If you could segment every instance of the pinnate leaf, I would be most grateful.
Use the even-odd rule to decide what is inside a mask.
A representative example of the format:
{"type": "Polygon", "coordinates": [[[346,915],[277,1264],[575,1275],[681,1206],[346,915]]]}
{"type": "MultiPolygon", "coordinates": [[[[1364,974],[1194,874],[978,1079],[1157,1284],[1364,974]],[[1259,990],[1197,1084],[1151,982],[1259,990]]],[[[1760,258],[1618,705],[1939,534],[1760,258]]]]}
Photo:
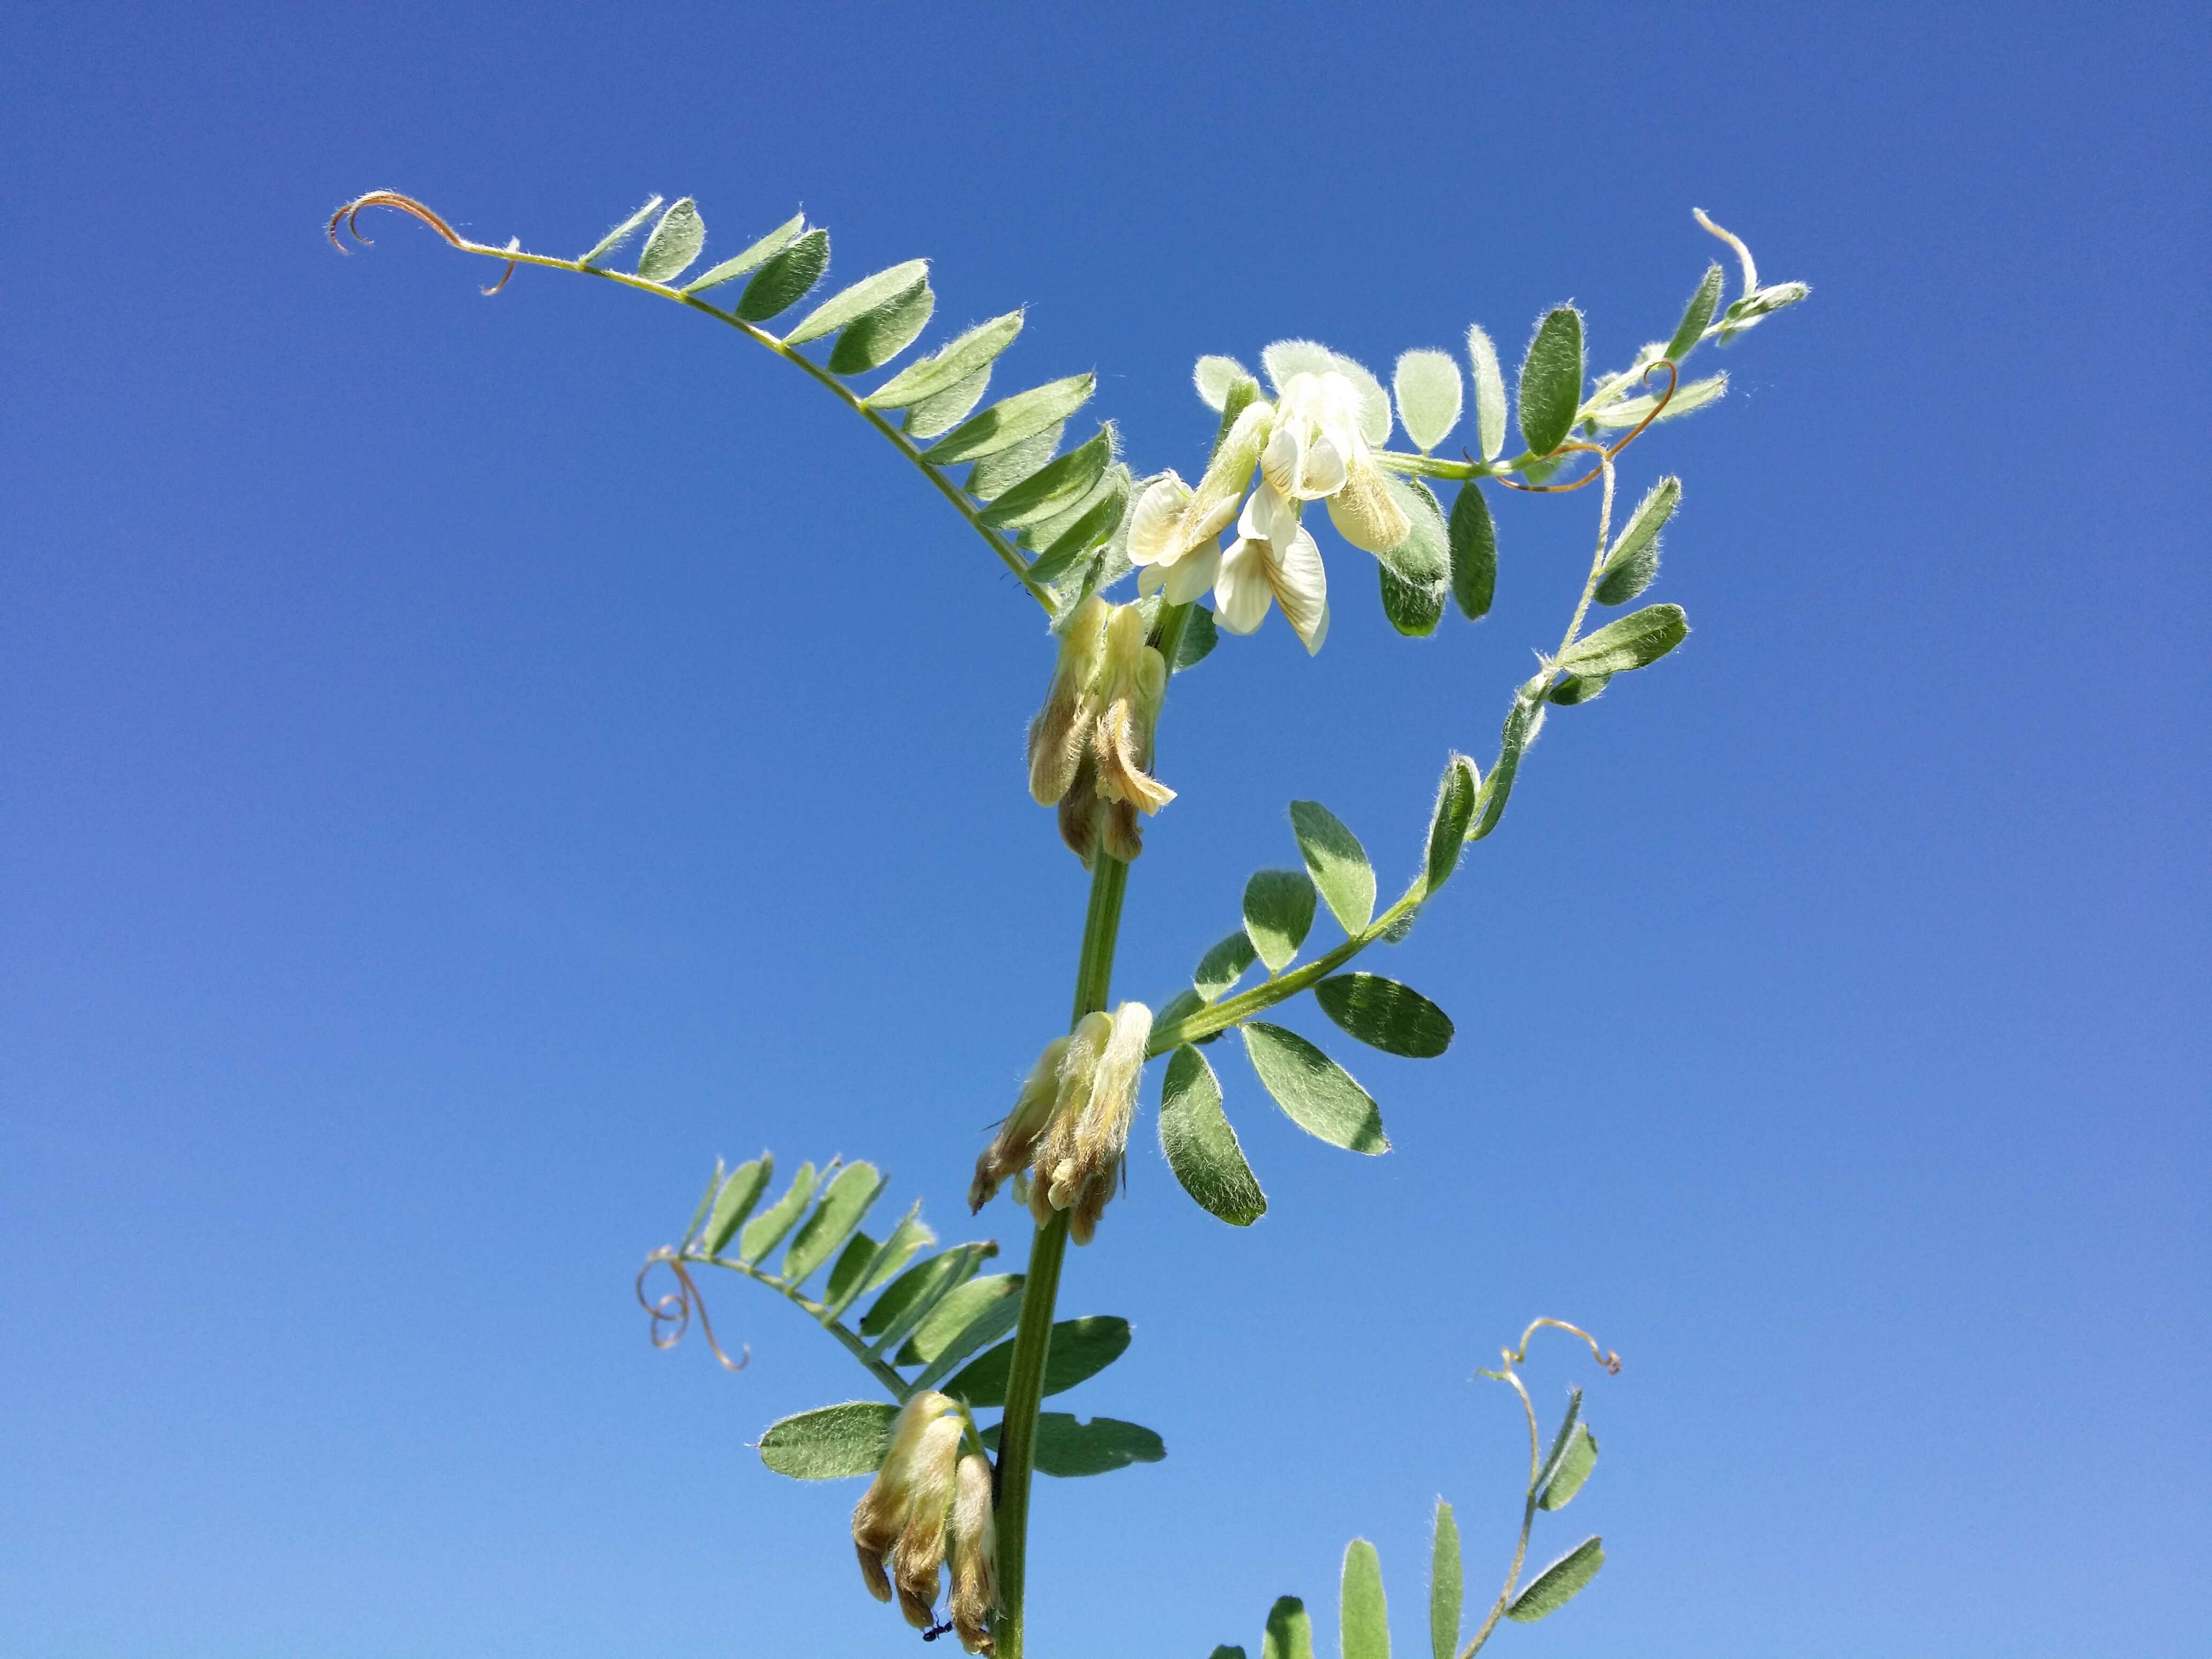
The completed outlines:
{"type": "Polygon", "coordinates": [[[1240,1027],[1253,1066],[1275,1102],[1302,1128],[1332,1145],[1371,1156],[1390,1150],[1376,1103],[1342,1067],[1306,1039],[1282,1028],[1254,1020],[1240,1027]]]}
{"type": "Polygon", "coordinates": [[[1571,306],[1556,307],[1543,319],[1532,338],[1521,368],[1519,386],[1519,424],[1526,447],[1536,456],[1547,456],[1566,439],[1573,426],[1581,396],[1584,374],[1583,332],[1581,314],[1571,306]]]}
{"type": "Polygon", "coordinates": [[[988,367],[1011,344],[1024,325],[1024,313],[1018,309],[975,325],[930,356],[910,365],[863,400],[870,408],[908,408],[936,397],[988,367]]]}
{"type": "Polygon", "coordinates": [[[642,251],[636,275],[646,281],[667,283],[695,261],[704,245],[705,229],[693,199],[685,197],[668,208],[651,233],[642,251]]]}
{"type": "Polygon", "coordinates": [[[806,231],[768,259],[752,276],[733,307],[733,314],[742,320],[757,324],[772,319],[798,302],[818,282],[828,268],[830,249],[828,231],[818,227],[806,231]]]}
{"type": "Polygon", "coordinates": [[[1370,973],[1355,972],[1331,975],[1313,987],[1316,1000],[1334,1024],[1360,1041],[1386,1052],[1409,1058],[1433,1058],[1444,1053],[1455,1035],[1452,1022],[1433,1002],[1401,983],[1370,973]]]}
{"type": "Polygon", "coordinates": [[[873,274],[839,291],[807,314],[785,337],[786,344],[801,344],[827,336],[915,286],[926,283],[930,262],[915,258],[873,274]]]}
{"type": "Polygon", "coordinates": [[[1272,973],[1279,972],[1294,958],[1312,926],[1316,898],[1314,884],[1304,871],[1265,870],[1255,872],[1248,882],[1243,898],[1244,928],[1258,956],[1272,973]]]}
{"type": "Polygon", "coordinates": [[[1188,1195],[1208,1212],[1233,1225],[1249,1225],[1267,1211],[1267,1201],[1223,1113],[1218,1082],[1203,1055],[1188,1043],[1176,1048],[1165,1069],[1159,1117],[1159,1137],[1169,1165],[1188,1195]]]}
{"type": "MultiPolygon", "coordinates": [[[[1118,1317],[1093,1316],[1059,1322],[1054,1325],[1042,1382],[1042,1395],[1048,1397],[1070,1389],[1109,1365],[1127,1350],[1132,1337],[1127,1322],[1118,1317]]],[[[1014,1342],[1010,1340],[984,1352],[942,1385],[943,1391],[975,1408],[1004,1406],[1010,1382],[1014,1342]]]]}
{"type": "Polygon", "coordinates": [[[1447,351],[1418,349],[1403,353],[1397,361],[1393,382],[1399,417],[1417,449],[1426,454],[1456,426],[1462,409],[1463,386],[1457,364],[1447,351]]]}
{"type": "Polygon", "coordinates": [[[796,215],[732,258],[719,263],[683,287],[686,295],[698,294],[720,285],[754,270],[785,246],[805,229],[804,214],[796,215]]]}
{"type": "Polygon", "coordinates": [[[897,1407],[886,1401],[853,1401],[799,1413],[774,1423],[763,1433],[758,1449],[763,1461],[772,1471],[798,1480],[824,1480],[872,1475],[880,1465],[897,1407]]]}
{"type": "Polygon", "coordinates": [[[1595,1577],[1605,1561],[1600,1537],[1592,1536],[1543,1570],[1506,1607],[1506,1617],[1528,1624],[1542,1619],[1565,1604],[1595,1577]]]}
{"type": "Polygon", "coordinates": [[[1650,605],[1596,630],[1575,643],[1559,660],[1559,667],[1578,676],[1608,675],[1645,666],[1670,652],[1687,635],[1686,618],[1680,607],[1671,605],[1650,605]]]}

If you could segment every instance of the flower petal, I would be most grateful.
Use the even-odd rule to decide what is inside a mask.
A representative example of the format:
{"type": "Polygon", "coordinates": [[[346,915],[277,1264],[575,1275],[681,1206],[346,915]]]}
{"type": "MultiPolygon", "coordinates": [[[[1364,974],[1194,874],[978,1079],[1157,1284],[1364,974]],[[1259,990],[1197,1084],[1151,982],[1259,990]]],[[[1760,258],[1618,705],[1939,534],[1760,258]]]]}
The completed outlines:
{"type": "Polygon", "coordinates": [[[1370,463],[1352,466],[1341,489],[1327,499],[1329,515],[1339,532],[1355,546],[1378,554],[1396,546],[1411,531],[1410,522],[1390,493],[1381,471],[1370,463]]]}
{"type": "Polygon", "coordinates": [[[1186,556],[1170,567],[1162,567],[1168,604],[1183,605],[1197,599],[1215,585],[1223,557],[1218,546],[1209,545],[1186,556]]]}
{"type": "Polygon", "coordinates": [[[1317,653],[1328,627],[1326,569],[1318,548],[1310,533],[1301,528],[1285,543],[1278,545],[1269,569],[1272,594],[1310,653],[1317,653]]]}
{"type": "Polygon", "coordinates": [[[1318,499],[1331,496],[1344,487],[1347,469],[1345,453],[1337,443],[1326,434],[1308,448],[1300,484],[1295,494],[1303,499],[1318,499]]]}
{"type": "Polygon", "coordinates": [[[1241,538],[1221,556],[1219,573],[1215,586],[1216,618],[1220,627],[1237,634],[1251,634],[1265,618],[1273,597],[1266,543],[1241,538]]]}
{"type": "Polygon", "coordinates": [[[1287,495],[1296,492],[1304,466],[1303,422],[1287,417],[1278,423],[1261,459],[1260,468],[1266,480],[1276,491],[1287,495]]]}
{"type": "Polygon", "coordinates": [[[1235,518],[1237,501],[1242,497],[1264,448],[1268,446],[1276,413],[1274,406],[1261,400],[1247,406],[1219,444],[1190,504],[1183,532],[1186,550],[1217,536],[1235,518]]]}
{"type": "Polygon", "coordinates": [[[1131,563],[1139,566],[1174,561],[1188,546],[1182,534],[1186,509],[1193,493],[1171,470],[1153,481],[1140,495],[1132,513],[1127,546],[1131,563]]]}

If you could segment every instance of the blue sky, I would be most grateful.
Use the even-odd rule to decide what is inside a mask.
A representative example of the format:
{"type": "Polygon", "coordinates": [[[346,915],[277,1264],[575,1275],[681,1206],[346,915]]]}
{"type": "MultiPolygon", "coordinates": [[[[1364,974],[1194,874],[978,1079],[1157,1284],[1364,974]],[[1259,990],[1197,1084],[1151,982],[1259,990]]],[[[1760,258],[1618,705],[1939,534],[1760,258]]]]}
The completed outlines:
{"type": "MultiPolygon", "coordinates": [[[[1065,1010],[1084,880],[1021,791],[1019,737],[1050,660],[1032,608],[879,441],[774,361],[668,306],[549,273],[479,301],[480,272],[395,219],[351,260],[321,240],[321,216],[367,187],[413,190],[483,237],[573,253],[651,191],[699,198],[714,258],[805,206],[848,275],[933,255],[942,325],[1030,306],[1007,387],[1094,367],[1139,469],[1193,464],[1211,428],[1186,380],[1194,356],[1310,333],[1376,366],[1481,321],[1512,350],[1545,307],[1579,302],[1603,364],[1668,329],[1714,248],[1688,216],[1707,207],[1815,297],[1733,348],[1730,398],[1628,452],[1624,485],[1686,479],[1660,588],[1698,630],[1667,663],[1553,720],[1504,823],[1390,963],[1459,1023],[1443,1060],[1345,1056],[1381,1101],[1397,1151],[1355,1160],[1300,1135],[1226,1055],[1227,1104],[1274,1206],[1243,1234],[1194,1209],[1139,1131],[1127,1197],[1070,1270],[1064,1306],[1133,1321],[1129,1357],[1067,1401],[1158,1428],[1165,1462],[1041,1493],[1036,1650],[1079,1657],[1252,1645],[1276,1593],[1329,1604],[1345,1540],[1377,1540],[1402,1651],[1421,1650],[1429,1504],[1454,1499],[1479,1584],[1510,1550],[1518,1416],[1473,1370],[1538,1312],[1580,1318],[1627,1358],[1618,1380],[1552,1350],[1530,1371],[1540,1401],[1585,1382],[1605,1458],[1539,1551],[1603,1532],[1610,1565],[1573,1607],[1492,1652],[2173,1656],[2205,1650],[2208,1527],[2203,427],[2207,25],[2198,8],[116,8],[21,5],[0,48],[0,1651],[32,1656],[896,1652],[910,1638],[858,1587],[842,1529],[854,1490],[781,1482],[745,1447],[774,1417],[862,1391],[848,1359],[769,1297],[717,1285],[717,1329],[753,1349],[744,1375],[647,1346],[629,1276],[678,1231],[714,1156],[871,1157],[951,1237],[1026,1237],[1011,1207],[964,1224],[957,1202],[981,1130],[1065,1010]]],[[[1245,873],[1292,856],[1285,802],[1328,801],[1402,880],[1446,750],[1489,751],[1509,689],[1559,629],[1592,531],[1587,497],[1503,503],[1498,608],[1421,642],[1389,634],[1359,555],[1330,538],[1337,621],[1316,662],[1275,623],[1176,683],[1161,767],[1180,793],[1134,873],[1117,992],[1160,1003],[1233,917],[1245,873]]]]}

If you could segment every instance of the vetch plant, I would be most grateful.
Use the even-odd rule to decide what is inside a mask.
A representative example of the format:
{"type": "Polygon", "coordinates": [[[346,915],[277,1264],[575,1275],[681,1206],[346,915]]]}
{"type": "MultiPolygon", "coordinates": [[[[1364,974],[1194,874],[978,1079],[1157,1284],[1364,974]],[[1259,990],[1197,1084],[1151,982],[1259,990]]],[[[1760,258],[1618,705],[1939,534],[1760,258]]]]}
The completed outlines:
{"type": "MultiPolygon", "coordinates": [[[[1579,707],[1673,651],[1688,632],[1680,607],[1654,603],[1591,627],[1592,610],[1627,607],[1653,583],[1681,483],[1661,477],[1615,529],[1619,457],[1649,429],[1718,400],[1728,376],[1683,379],[1684,364],[1707,341],[1722,346],[1808,294],[1804,283],[1764,284],[1742,240],[1696,214],[1738,258],[1741,291],[1727,304],[1724,266],[1711,264],[1671,334],[1592,378],[1580,311],[1560,305],[1535,325],[1510,398],[1496,345],[1480,325],[1467,330],[1464,358],[1425,347],[1400,356],[1390,380],[1316,342],[1283,339],[1260,350],[1258,374],[1227,355],[1199,358],[1194,384],[1217,421],[1212,447],[1189,470],[1136,473],[1111,422],[1063,447],[1096,382],[1078,373],[984,404],[999,361],[1023,329],[1018,309],[988,319],[893,370],[928,328],[936,304],[927,260],[908,260],[834,292],[778,335],[767,326],[805,301],[829,270],[830,234],[799,215],[696,276],[706,228],[693,200],[652,200],[574,259],[473,242],[415,198],[380,190],[347,204],[329,222],[333,243],[372,206],[411,214],[458,251],[503,262],[494,295],[524,265],[586,275],[684,306],[787,362],[873,427],[963,520],[1042,612],[1054,654],[1027,744],[1028,792],[1091,874],[1068,1033],[1051,1035],[977,1161],[968,1200],[977,1213],[1007,1188],[1033,1224],[1024,1272],[988,1273],[995,1242],[940,1245],[915,1203],[875,1237],[863,1229],[888,1182],[868,1163],[802,1164],[776,1196],[770,1155],[715,1171],[679,1242],[651,1253],[637,1282],[658,1345],[673,1346],[696,1315],[722,1364],[695,1273],[708,1267],[753,1280],[799,1307],[852,1355],[882,1397],[833,1404],[769,1425],[758,1443],[769,1468],[797,1480],[868,1479],[851,1524],[863,1587],[932,1639],[950,1632],[969,1651],[1021,1659],[1032,1475],[1095,1476],[1165,1455],[1159,1435],[1131,1422],[1042,1410],[1121,1356],[1131,1329],[1119,1316],[1058,1317],[1066,1244],[1093,1243],[1121,1185],[1146,1073],[1156,1060],[1158,1141],[1176,1182],[1211,1215],[1245,1227],[1268,1206],[1229,1121],[1209,1048],[1233,1029],[1264,1091],[1308,1133],[1355,1153],[1388,1152],[1379,1106],[1344,1066],[1310,1040],[1259,1017],[1305,992],[1348,1037],[1398,1056],[1438,1057],[1452,1042],[1452,1020],[1425,996],[1353,960],[1402,938],[1473,844],[1493,833],[1551,709],[1579,707]],[[1596,487],[1594,552],[1559,644],[1512,692],[1491,765],[1450,754],[1411,878],[1378,913],[1377,873],[1357,836],[1319,802],[1289,804],[1298,864],[1256,871],[1241,895],[1241,922],[1200,957],[1188,982],[1152,1004],[1109,997],[1123,896],[1147,820],[1175,803],[1155,751],[1171,680],[1278,611],[1310,653],[1325,646],[1333,603],[1318,521],[1375,569],[1382,612],[1402,635],[1433,635],[1450,607],[1477,621],[1490,610],[1500,565],[1489,489],[1563,495],[1596,487]],[[1323,908],[1343,937],[1300,963],[1323,908]],[[1463,423],[1472,389],[1472,447],[1438,453],[1463,423]],[[641,230],[643,246],[630,270],[615,261],[641,230]]],[[[1620,1361],[1573,1325],[1540,1318],[1492,1372],[1522,1404],[1531,1453],[1520,1529],[1503,1589],[1462,1647],[1462,1567],[1454,1511],[1439,1500],[1430,1577],[1433,1659],[1471,1659],[1504,1620],[1541,1620],[1587,1586],[1605,1559],[1595,1536],[1525,1573],[1534,1523],[1575,1497],[1598,1451],[1576,1390],[1547,1449],[1520,1371],[1531,1337],[1548,1326],[1580,1338],[1609,1372],[1620,1361]]],[[[1343,1659],[1388,1659],[1382,1570],[1372,1546],[1355,1540],[1346,1553],[1340,1610],[1343,1659]]],[[[1262,1659],[1311,1659],[1310,1620],[1287,1596],[1267,1615],[1262,1659]]]]}

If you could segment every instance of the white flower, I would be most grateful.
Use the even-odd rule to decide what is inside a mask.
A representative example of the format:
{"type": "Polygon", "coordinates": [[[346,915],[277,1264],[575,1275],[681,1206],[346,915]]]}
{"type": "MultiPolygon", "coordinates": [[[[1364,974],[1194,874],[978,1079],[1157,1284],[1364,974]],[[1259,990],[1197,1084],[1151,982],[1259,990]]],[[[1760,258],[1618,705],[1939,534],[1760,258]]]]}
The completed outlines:
{"type": "MultiPolygon", "coordinates": [[[[1278,493],[1294,501],[1325,500],[1337,530],[1353,545],[1378,554],[1397,545],[1410,531],[1409,521],[1390,494],[1366,434],[1377,424],[1369,398],[1340,366],[1320,370],[1299,369],[1281,386],[1278,416],[1260,464],[1263,476],[1278,493]]],[[[1374,395],[1381,398],[1381,432],[1388,438],[1389,404],[1378,384],[1374,395]]]]}
{"type": "Polygon", "coordinates": [[[1221,556],[1215,590],[1217,620],[1221,627],[1237,634],[1249,634],[1258,629],[1272,603],[1278,604],[1310,653],[1320,650],[1329,625],[1325,568],[1313,536],[1300,525],[1297,505],[1264,481],[1246,503],[1238,522],[1238,539],[1221,556]]]}
{"type": "Polygon", "coordinates": [[[1268,436],[1275,409],[1262,399],[1247,406],[1224,437],[1195,491],[1170,470],[1152,482],[1133,507],[1127,547],[1131,562],[1140,568],[1140,588],[1164,577],[1171,603],[1184,604],[1201,593],[1212,580],[1212,566],[1218,556],[1212,541],[1236,517],[1237,504],[1249,483],[1268,436]]]}

